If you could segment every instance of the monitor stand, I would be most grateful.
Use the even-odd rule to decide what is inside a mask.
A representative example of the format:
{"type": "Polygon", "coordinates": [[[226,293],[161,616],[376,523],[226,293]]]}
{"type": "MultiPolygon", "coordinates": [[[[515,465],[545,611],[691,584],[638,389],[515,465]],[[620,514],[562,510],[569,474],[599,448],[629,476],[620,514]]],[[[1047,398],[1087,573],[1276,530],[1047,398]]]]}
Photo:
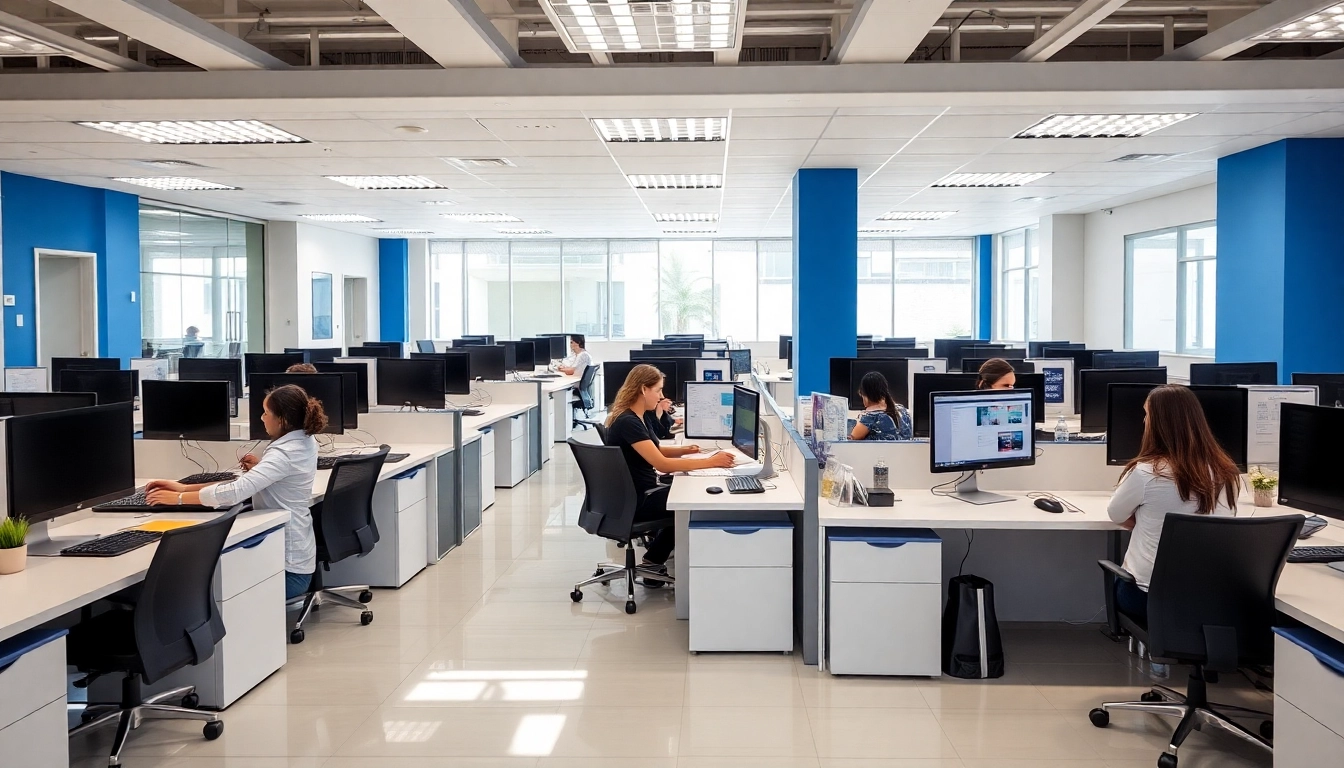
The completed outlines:
{"type": "Polygon", "coordinates": [[[94,534],[63,536],[52,538],[49,522],[42,522],[31,525],[26,540],[28,556],[39,557],[59,556],[62,549],[97,539],[98,535],[94,534]]]}
{"type": "Polygon", "coordinates": [[[768,424],[765,420],[760,418],[758,413],[758,421],[760,425],[760,434],[758,438],[761,444],[762,469],[754,476],[759,480],[771,479],[777,476],[774,463],[773,451],[768,424]]]}
{"type": "Polygon", "coordinates": [[[978,490],[978,471],[972,470],[966,478],[957,482],[950,496],[961,501],[977,505],[984,505],[1012,501],[1013,498],[989,492],[978,490]]]}

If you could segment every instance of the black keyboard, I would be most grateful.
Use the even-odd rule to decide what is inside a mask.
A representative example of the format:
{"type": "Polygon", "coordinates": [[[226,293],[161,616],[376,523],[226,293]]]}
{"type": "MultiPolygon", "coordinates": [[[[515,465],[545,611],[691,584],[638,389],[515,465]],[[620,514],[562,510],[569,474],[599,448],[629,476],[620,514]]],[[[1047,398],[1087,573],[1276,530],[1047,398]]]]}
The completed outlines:
{"type": "Polygon", "coordinates": [[[143,507],[149,505],[146,494],[143,490],[139,490],[131,495],[99,504],[96,508],[100,509],[116,507],[143,507]]]}
{"type": "MultiPolygon", "coordinates": [[[[319,456],[317,464],[317,470],[329,470],[333,468],[338,460],[345,458],[350,458],[359,456],[361,454],[342,454],[338,455],[331,455],[319,456]]],[[[385,458],[385,463],[397,463],[409,457],[410,453],[388,453],[385,458]]]]}
{"type": "Polygon", "coordinates": [[[539,373],[534,375],[534,378],[545,379],[551,379],[560,378],[562,374],[550,373],[539,373]]]}
{"type": "Polygon", "coordinates": [[[729,493],[737,494],[746,493],[763,493],[765,489],[755,477],[745,476],[729,476],[724,482],[729,493]]]}
{"type": "Polygon", "coordinates": [[[227,482],[235,480],[238,477],[233,472],[216,472],[212,473],[200,473],[191,475],[181,478],[178,482],[188,485],[227,482]]]}
{"type": "Polygon", "coordinates": [[[1344,561],[1344,546],[1308,546],[1293,548],[1288,555],[1287,562],[1292,563],[1330,563],[1344,561]]]}
{"type": "Polygon", "coordinates": [[[74,545],[61,550],[61,555],[87,557],[111,557],[121,555],[152,543],[162,538],[162,532],[141,530],[124,530],[86,542],[74,545]]]}
{"type": "Polygon", "coordinates": [[[462,413],[463,416],[480,416],[484,414],[481,410],[468,408],[463,410],[462,413]]]}

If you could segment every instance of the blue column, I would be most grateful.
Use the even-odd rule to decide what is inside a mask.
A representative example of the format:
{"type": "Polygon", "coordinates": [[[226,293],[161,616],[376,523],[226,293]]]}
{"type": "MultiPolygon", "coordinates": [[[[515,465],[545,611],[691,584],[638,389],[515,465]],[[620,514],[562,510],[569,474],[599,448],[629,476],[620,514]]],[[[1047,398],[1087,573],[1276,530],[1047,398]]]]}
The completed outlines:
{"type": "MultiPolygon", "coordinates": [[[[141,321],[141,270],[139,200],[135,195],[106,190],[103,196],[105,246],[99,261],[99,319],[100,353],[105,356],[122,358],[124,364],[129,364],[129,358],[141,357],[142,330],[141,321]],[[130,299],[136,294],[136,302],[130,299]]],[[[223,337],[222,329],[215,329],[215,335],[223,337]]]]}
{"type": "Polygon", "coordinates": [[[379,239],[379,299],[380,341],[409,341],[409,243],[407,239],[379,239]]]}
{"type": "Polygon", "coordinates": [[[1344,139],[1287,139],[1218,160],[1217,231],[1216,355],[1219,362],[1278,361],[1281,381],[1287,382],[1292,372],[1344,372],[1344,345],[1339,342],[1344,323],[1344,262],[1339,235],[1339,211],[1344,208],[1344,190],[1338,181],[1344,177],[1344,139]]]}
{"type": "Polygon", "coordinates": [[[991,339],[993,331],[993,235],[980,235],[975,238],[975,269],[976,291],[975,302],[974,339],[991,339]]]}
{"type": "Polygon", "coordinates": [[[857,309],[858,169],[800,169],[793,180],[793,288],[794,374],[795,390],[799,395],[829,391],[829,359],[833,357],[851,357],[856,355],[857,309]]]}

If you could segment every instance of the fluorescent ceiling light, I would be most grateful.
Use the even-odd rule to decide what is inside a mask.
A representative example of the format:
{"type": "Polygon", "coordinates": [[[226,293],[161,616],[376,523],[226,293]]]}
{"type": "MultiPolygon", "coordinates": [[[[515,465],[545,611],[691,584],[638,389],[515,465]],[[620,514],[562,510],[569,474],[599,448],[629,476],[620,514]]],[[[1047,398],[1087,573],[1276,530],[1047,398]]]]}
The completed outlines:
{"type": "Polygon", "coordinates": [[[427,205],[438,206],[446,206],[457,205],[456,201],[448,200],[429,200],[422,202],[427,205]]]}
{"type": "Polygon", "coordinates": [[[860,235],[878,235],[903,233],[911,231],[911,227],[864,227],[859,230],[860,235]]]}
{"type": "Polygon", "coordinates": [[[542,229],[525,229],[527,228],[513,229],[506,228],[504,229],[496,229],[496,232],[506,235],[522,236],[529,235],[549,235],[553,233],[550,230],[542,229]]]}
{"type": "Polygon", "coordinates": [[[736,46],[740,21],[739,16],[745,6],[745,0],[712,0],[708,2],[630,3],[625,0],[540,0],[541,6],[571,52],[582,53],[616,50],[701,50],[730,49],[736,46]]]}
{"type": "Polygon", "coordinates": [[[434,189],[443,189],[443,186],[423,176],[407,175],[366,175],[362,176],[326,176],[327,179],[359,189],[372,190],[434,189]]]}
{"type": "Polygon", "coordinates": [[[176,121],[78,122],[79,125],[133,138],[149,143],[170,144],[263,144],[308,143],[308,140],[256,120],[207,120],[203,121],[176,121]]]}
{"type": "Polygon", "coordinates": [[[653,215],[656,222],[717,222],[719,219],[719,213],[658,213],[653,215]]]}
{"type": "Polygon", "coordinates": [[[65,50],[0,27],[0,57],[11,56],[59,55],[66,54],[65,50]]]}
{"type": "Polygon", "coordinates": [[[1021,173],[953,173],[934,183],[932,187],[1012,187],[1021,186],[1043,178],[1051,174],[1044,172],[1031,173],[1027,172],[1021,173]]]}
{"type": "Polygon", "coordinates": [[[240,188],[189,177],[115,177],[114,181],[162,190],[173,191],[233,190],[240,188]]]}
{"type": "Polygon", "coordinates": [[[717,233],[717,228],[711,228],[709,229],[663,229],[661,233],[672,235],[712,235],[717,233]]]}
{"type": "Polygon", "coordinates": [[[710,117],[706,118],[597,118],[592,120],[593,125],[605,141],[614,142],[722,141],[727,138],[727,117],[710,117]]]}
{"type": "Polygon", "coordinates": [[[1057,138],[1128,138],[1144,136],[1197,115],[1199,113],[1156,113],[1152,114],[1056,114],[1048,116],[1015,136],[1021,139],[1057,138]]]}
{"type": "Polygon", "coordinates": [[[465,169],[472,168],[476,169],[510,167],[516,167],[515,163],[506,158],[457,158],[445,157],[440,159],[445,162],[465,169]]]}
{"type": "Polygon", "coordinates": [[[1124,163],[1137,162],[1155,162],[1171,158],[1176,156],[1175,154],[1165,153],[1136,153],[1125,155],[1111,160],[1110,162],[1124,163]]]}
{"type": "Polygon", "coordinates": [[[632,174],[627,176],[632,186],[638,189],[696,189],[719,188],[723,187],[723,177],[719,174],[632,174]]]}
{"type": "Polygon", "coordinates": [[[154,160],[140,161],[145,165],[153,167],[170,169],[181,168],[203,168],[208,167],[191,161],[181,160],[167,159],[165,160],[154,160]]]}
{"type": "Polygon", "coordinates": [[[398,235],[426,235],[433,234],[431,230],[411,229],[389,228],[376,228],[372,230],[381,234],[398,235]]]}
{"type": "Polygon", "coordinates": [[[1020,203],[1040,203],[1055,198],[1052,196],[1031,196],[1019,198],[1015,202],[1020,203]]]}
{"type": "Polygon", "coordinates": [[[956,211],[890,211],[878,217],[878,221],[933,221],[947,218],[956,214],[956,211]]]}
{"type": "Polygon", "coordinates": [[[377,223],[383,221],[377,218],[356,214],[300,214],[301,218],[319,221],[341,223],[377,223]]]}
{"type": "Polygon", "coordinates": [[[441,217],[452,220],[485,223],[498,223],[521,222],[522,220],[514,216],[500,213],[483,212],[455,212],[439,214],[441,217]]]}
{"type": "Polygon", "coordinates": [[[1260,41],[1344,41],[1344,4],[1340,4],[1313,13],[1298,20],[1262,34],[1254,39],[1260,41]]]}

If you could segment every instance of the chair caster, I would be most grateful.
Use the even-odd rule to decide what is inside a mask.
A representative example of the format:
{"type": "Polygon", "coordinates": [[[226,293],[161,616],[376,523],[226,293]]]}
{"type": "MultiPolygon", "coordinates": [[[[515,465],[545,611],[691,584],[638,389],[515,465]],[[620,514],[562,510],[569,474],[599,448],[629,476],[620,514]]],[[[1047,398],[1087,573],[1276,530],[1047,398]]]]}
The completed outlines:
{"type": "Polygon", "coordinates": [[[597,577],[603,575],[603,570],[602,568],[598,568],[592,573],[593,577],[597,577]]]}
{"type": "Polygon", "coordinates": [[[360,623],[365,626],[370,624],[373,620],[373,615],[372,611],[362,611],[360,618],[360,623]]]}
{"type": "Polygon", "coordinates": [[[1265,720],[1260,723],[1258,731],[1261,737],[1268,741],[1273,741],[1273,720],[1265,720]]]}
{"type": "Polygon", "coordinates": [[[195,709],[199,707],[199,695],[193,692],[183,696],[180,703],[181,707],[189,709],[195,709]]]}
{"type": "Polygon", "coordinates": [[[372,602],[371,601],[373,597],[373,592],[370,590],[364,590],[359,594],[358,598],[359,602],[364,603],[372,602]]]}
{"type": "Polygon", "coordinates": [[[1109,725],[1109,714],[1106,710],[1099,708],[1094,708],[1089,713],[1089,720],[1095,727],[1104,728],[1109,725]]]}
{"type": "Polygon", "coordinates": [[[625,605],[625,612],[628,614],[636,614],[636,605],[634,601],[627,601],[625,605]]]}
{"type": "Polygon", "coordinates": [[[1164,753],[1159,755],[1157,763],[1158,768],[1177,768],[1178,764],[1177,756],[1169,753],[1164,753]]]}
{"type": "Polygon", "coordinates": [[[289,642],[292,644],[299,644],[303,642],[305,635],[303,629],[295,629],[290,632],[289,642]]]}
{"type": "Polygon", "coordinates": [[[1155,703],[1160,702],[1164,699],[1160,694],[1154,691],[1147,691],[1140,695],[1140,701],[1148,703],[1155,703]]]}
{"type": "Polygon", "coordinates": [[[206,739],[212,741],[220,737],[224,730],[224,721],[213,721],[205,724],[203,728],[203,734],[206,739]]]}
{"type": "Polygon", "coordinates": [[[584,596],[582,591],[578,589],[574,589],[570,594],[571,600],[576,603],[582,601],[584,596]]]}

